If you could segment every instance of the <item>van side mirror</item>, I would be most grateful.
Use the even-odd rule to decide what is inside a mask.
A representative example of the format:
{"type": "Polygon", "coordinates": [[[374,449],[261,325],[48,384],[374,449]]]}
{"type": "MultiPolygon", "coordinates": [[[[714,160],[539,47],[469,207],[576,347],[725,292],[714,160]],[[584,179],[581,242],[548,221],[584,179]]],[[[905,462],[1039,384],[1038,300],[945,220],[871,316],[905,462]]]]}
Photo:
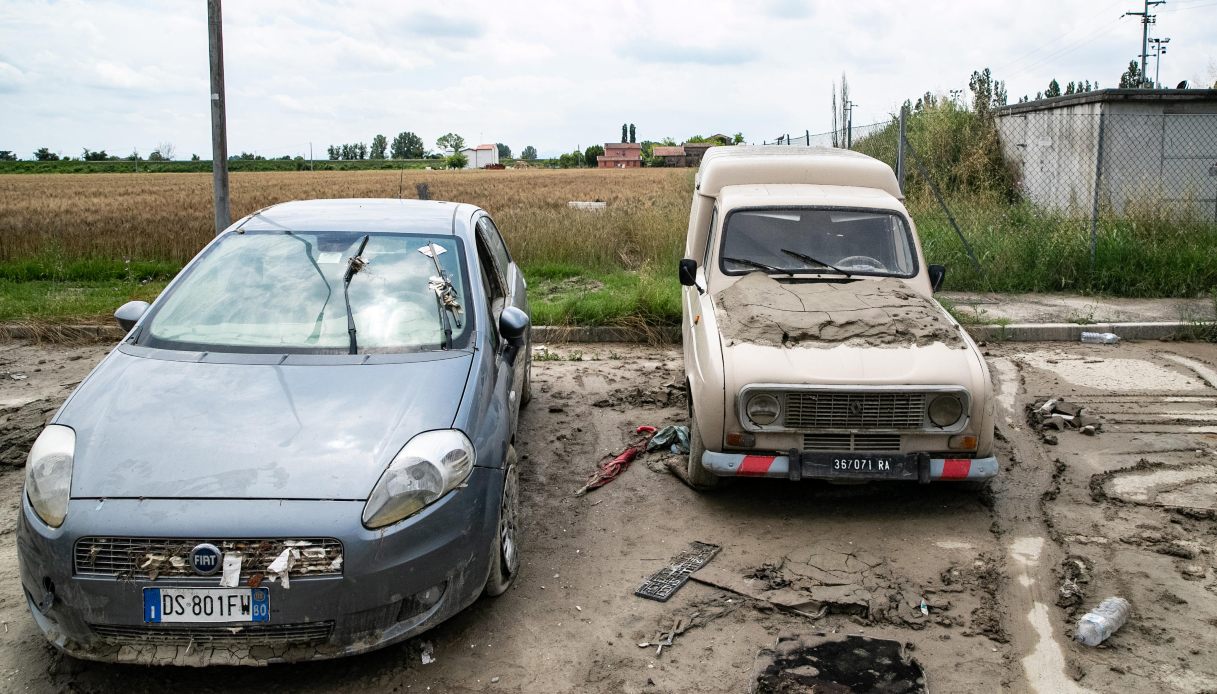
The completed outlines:
{"type": "Polygon", "coordinates": [[[114,316],[117,322],[122,329],[126,331],[130,331],[151,305],[144,301],[131,301],[124,304],[115,311],[114,316]]]}
{"type": "Polygon", "coordinates": [[[932,264],[928,266],[927,270],[931,285],[932,291],[936,292],[940,290],[945,278],[946,272],[945,266],[932,264]]]}
{"type": "Polygon", "coordinates": [[[499,332],[506,341],[508,345],[504,355],[508,363],[514,366],[515,360],[520,350],[525,344],[525,337],[530,325],[530,318],[525,312],[515,306],[508,306],[501,312],[499,320],[499,332]]]}
{"type": "Polygon", "coordinates": [[[696,286],[696,279],[697,263],[694,259],[680,259],[679,268],[679,278],[681,286],[696,286]]]}

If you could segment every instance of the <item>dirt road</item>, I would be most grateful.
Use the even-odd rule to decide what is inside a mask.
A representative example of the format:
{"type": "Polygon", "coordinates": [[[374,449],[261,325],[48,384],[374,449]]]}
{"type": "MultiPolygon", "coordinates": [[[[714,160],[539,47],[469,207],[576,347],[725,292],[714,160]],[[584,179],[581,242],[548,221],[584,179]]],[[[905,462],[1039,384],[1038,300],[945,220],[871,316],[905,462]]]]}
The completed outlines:
{"type": "Polygon", "coordinates": [[[85,664],[57,655],[34,628],[18,585],[13,531],[20,498],[22,455],[11,454],[106,350],[102,347],[46,348],[0,343],[0,588],[0,691],[258,691],[748,692],[760,651],[787,634],[860,634],[895,639],[923,666],[931,691],[1217,691],[1217,349],[1211,345],[1142,343],[1114,346],[1023,344],[985,347],[1000,394],[998,425],[1003,475],[987,493],[941,485],[858,486],[742,481],[710,496],[693,492],[668,471],[662,454],[643,457],[609,485],[577,499],[574,495],[598,460],[627,446],[637,425],[684,423],[679,349],[626,346],[559,347],[534,364],[535,398],[521,419],[524,566],[516,585],[499,599],[482,599],[469,610],[415,641],[361,657],[301,665],[201,671],[85,664]],[[750,592],[785,588],[815,595],[825,614],[794,611],[691,580],[666,604],[634,597],[641,580],[695,540],[722,546],[705,575],[750,592]],[[1062,430],[1050,446],[1029,423],[1025,407],[1054,395],[1082,404],[1106,418],[1096,437],[1062,430]],[[1070,642],[1075,617],[1107,595],[1124,595],[1135,607],[1131,623],[1098,649],[1070,642]],[[653,642],[680,619],[687,628],[659,653],[653,642]],[[424,647],[434,654],[433,664],[420,662],[424,647]]]}

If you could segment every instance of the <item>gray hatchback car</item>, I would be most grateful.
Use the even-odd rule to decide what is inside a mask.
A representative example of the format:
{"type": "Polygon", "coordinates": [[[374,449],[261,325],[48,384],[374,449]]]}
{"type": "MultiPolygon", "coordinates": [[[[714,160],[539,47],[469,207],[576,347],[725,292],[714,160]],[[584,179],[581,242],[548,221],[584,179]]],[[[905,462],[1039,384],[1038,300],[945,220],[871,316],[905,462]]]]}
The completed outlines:
{"type": "Polygon", "coordinates": [[[115,314],[129,333],[72,394],[31,448],[18,539],[20,577],[34,619],[49,640],[72,656],[106,661],[193,665],[262,663],[342,656],[381,647],[431,628],[486,594],[505,592],[518,570],[519,477],[513,444],[519,409],[530,397],[529,322],[524,280],[489,215],[472,205],[412,200],[315,200],[278,204],[242,219],[208,244],[151,305],[132,301],[115,314]]]}

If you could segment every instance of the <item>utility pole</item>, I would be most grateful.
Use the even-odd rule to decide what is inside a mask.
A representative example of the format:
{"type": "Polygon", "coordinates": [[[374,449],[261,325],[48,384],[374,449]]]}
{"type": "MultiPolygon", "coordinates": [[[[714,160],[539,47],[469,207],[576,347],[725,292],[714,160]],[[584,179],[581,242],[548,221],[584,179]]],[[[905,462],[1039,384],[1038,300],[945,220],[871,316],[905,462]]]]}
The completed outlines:
{"type": "Polygon", "coordinates": [[[1164,44],[1170,43],[1170,38],[1150,38],[1149,42],[1154,44],[1155,70],[1155,81],[1154,79],[1155,88],[1161,88],[1160,79],[1160,67],[1161,55],[1167,51],[1167,47],[1164,44]]]}
{"type": "Polygon", "coordinates": [[[1142,46],[1140,54],[1141,61],[1140,66],[1140,74],[1142,85],[1146,80],[1146,75],[1148,51],[1148,31],[1150,25],[1156,23],[1156,15],[1151,15],[1149,12],[1151,6],[1161,5],[1165,4],[1166,0],[1144,0],[1144,9],[1140,12],[1127,12],[1122,16],[1139,16],[1143,27],[1142,46]]]}
{"type": "Polygon", "coordinates": [[[854,102],[848,100],[845,104],[846,112],[846,149],[852,149],[852,110],[858,105],[854,102]]]}
{"type": "Polygon", "coordinates": [[[226,135],[226,117],[223,54],[221,0],[208,0],[207,6],[208,12],[211,118],[212,132],[212,160],[215,222],[217,236],[231,224],[231,211],[229,197],[228,161],[226,135]]]}

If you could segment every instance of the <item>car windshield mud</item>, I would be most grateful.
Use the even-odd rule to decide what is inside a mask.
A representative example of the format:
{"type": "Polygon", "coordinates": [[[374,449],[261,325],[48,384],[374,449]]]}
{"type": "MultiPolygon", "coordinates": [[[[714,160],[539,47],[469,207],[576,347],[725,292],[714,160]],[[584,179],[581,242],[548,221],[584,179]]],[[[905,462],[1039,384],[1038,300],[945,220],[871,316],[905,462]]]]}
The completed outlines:
{"type": "Polygon", "coordinates": [[[164,295],[136,338],[136,343],[154,348],[219,352],[348,354],[353,343],[343,289],[350,269],[359,267],[347,289],[358,354],[382,354],[460,347],[467,343],[472,324],[467,315],[467,278],[459,240],[447,235],[327,232],[258,231],[228,234],[206,251],[164,295]]]}
{"type": "Polygon", "coordinates": [[[724,273],[735,275],[745,274],[765,266],[783,274],[815,274],[911,277],[917,273],[916,256],[908,226],[901,215],[886,211],[801,208],[739,210],[727,215],[722,236],[721,268],[724,273]]]}

